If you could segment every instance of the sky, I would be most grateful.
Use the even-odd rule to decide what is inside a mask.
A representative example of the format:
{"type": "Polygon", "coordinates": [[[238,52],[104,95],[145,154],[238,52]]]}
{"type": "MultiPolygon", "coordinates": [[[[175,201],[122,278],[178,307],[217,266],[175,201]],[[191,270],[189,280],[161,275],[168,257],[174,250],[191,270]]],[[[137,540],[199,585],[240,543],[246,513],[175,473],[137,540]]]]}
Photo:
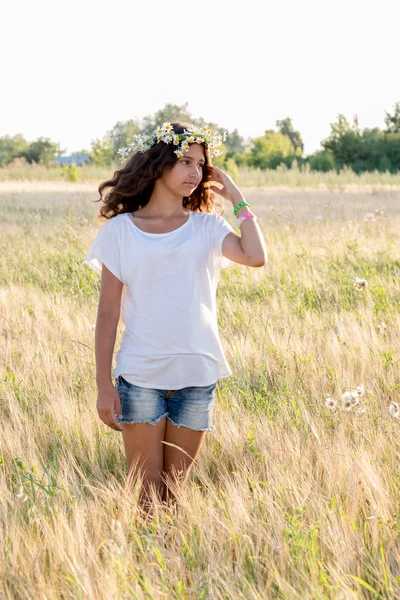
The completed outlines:
{"type": "Polygon", "coordinates": [[[400,102],[400,47],[399,42],[400,0],[310,0],[296,1],[236,0],[157,0],[138,2],[134,0],[72,0],[62,3],[45,0],[5,0],[2,4],[0,123],[0,136],[21,134],[30,142],[42,136],[60,144],[67,153],[90,148],[91,142],[104,136],[117,122],[151,115],[169,103],[187,106],[193,117],[201,117],[230,131],[237,129],[245,139],[263,135],[265,129],[276,129],[276,120],[288,117],[302,134],[307,155],[319,149],[321,141],[330,134],[330,125],[342,112],[350,122],[356,114],[361,127],[384,127],[385,110],[391,112],[396,102],[400,102]]]}

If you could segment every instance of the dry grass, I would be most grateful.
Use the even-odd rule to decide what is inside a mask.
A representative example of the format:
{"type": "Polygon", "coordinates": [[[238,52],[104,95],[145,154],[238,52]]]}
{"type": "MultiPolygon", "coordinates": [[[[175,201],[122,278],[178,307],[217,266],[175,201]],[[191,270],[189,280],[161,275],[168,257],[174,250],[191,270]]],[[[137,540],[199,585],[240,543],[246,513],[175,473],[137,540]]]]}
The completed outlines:
{"type": "MultiPolygon", "coordinates": [[[[399,420],[389,413],[390,402],[400,402],[399,350],[400,194],[394,190],[368,193],[248,191],[247,196],[262,225],[270,253],[268,265],[258,270],[238,265],[222,272],[218,293],[219,321],[222,341],[234,375],[219,381],[214,434],[209,434],[188,481],[180,493],[181,512],[158,511],[152,523],[146,524],[138,513],[136,499],[126,492],[122,438],[99,422],[95,408],[94,339],[91,327],[96,315],[99,279],[81,260],[96,231],[92,191],[51,190],[11,191],[1,191],[0,259],[0,460],[1,598],[92,599],[143,598],[222,599],[321,599],[394,598],[400,596],[400,527],[399,420]],[[347,412],[339,403],[343,391],[363,383],[367,392],[360,403],[347,412]],[[324,406],[327,393],[339,402],[334,410],[324,406]],[[368,286],[358,291],[355,286],[356,277],[368,280],[368,286]]],[[[234,224],[228,204],[225,217],[234,224]]]]}
{"type": "MultiPolygon", "coordinates": [[[[299,167],[294,166],[289,169],[284,164],[275,169],[262,170],[244,166],[229,171],[237,184],[247,188],[251,186],[259,189],[265,187],[307,188],[345,191],[351,188],[362,188],[375,190],[384,188],[393,190],[400,187],[400,171],[393,174],[388,171],[383,173],[376,171],[363,173],[357,176],[350,167],[345,167],[338,173],[334,171],[324,172],[311,171],[309,164],[299,167]]],[[[85,182],[96,186],[101,181],[107,180],[122,165],[115,163],[109,167],[103,166],[85,165],[73,169],[73,173],[69,172],[67,167],[38,165],[19,164],[17,158],[15,164],[0,168],[0,184],[11,182],[19,184],[26,182],[40,182],[47,186],[50,182],[57,183],[74,181],[77,188],[85,182]]]]}

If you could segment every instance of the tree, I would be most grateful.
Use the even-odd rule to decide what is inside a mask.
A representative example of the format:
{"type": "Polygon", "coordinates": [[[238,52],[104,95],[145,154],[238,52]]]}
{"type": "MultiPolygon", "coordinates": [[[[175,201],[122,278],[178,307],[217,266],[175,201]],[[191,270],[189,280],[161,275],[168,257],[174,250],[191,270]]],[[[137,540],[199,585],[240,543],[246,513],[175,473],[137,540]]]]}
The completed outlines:
{"type": "Polygon", "coordinates": [[[279,132],[271,130],[266,130],[264,136],[253,139],[253,146],[250,151],[249,162],[250,166],[257,167],[263,169],[274,169],[282,162],[284,158],[294,154],[294,147],[289,137],[279,132]]]}
{"type": "Polygon", "coordinates": [[[115,152],[115,156],[117,156],[117,150],[130,144],[133,140],[133,136],[141,131],[138,122],[131,119],[126,121],[118,121],[113,127],[107,134],[112,141],[114,146],[115,152]]]}
{"type": "Polygon", "coordinates": [[[49,138],[39,137],[37,140],[29,144],[28,150],[23,151],[19,156],[25,156],[29,163],[42,163],[47,166],[54,161],[58,154],[59,150],[59,145],[51,141],[49,138]]]}
{"type": "Polygon", "coordinates": [[[345,165],[351,165],[357,158],[360,147],[360,133],[357,115],[353,117],[353,124],[351,125],[343,114],[339,114],[336,123],[331,123],[331,132],[330,136],[321,142],[323,148],[332,152],[337,166],[340,170],[345,165]]]}
{"type": "Polygon", "coordinates": [[[311,170],[315,171],[319,171],[326,172],[335,169],[335,160],[333,155],[331,151],[327,150],[320,150],[307,157],[307,162],[309,163],[311,170]]]}
{"type": "Polygon", "coordinates": [[[125,121],[119,121],[114,125],[112,129],[106,132],[102,139],[94,139],[91,144],[90,159],[92,163],[101,166],[109,166],[116,162],[119,162],[120,157],[117,150],[128,145],[133,141],[133,136],[141,131],[138,122],[132,119],[125,121]]]}
{"type": "Polygon", "coordinates": [[[15,158],[24,155],[28,152],[29,144],[21,134],[18,134],[12,137],[10,136],[5,136],[0,138],[0,166],[5,166],[9,164],[15,158]]]}
{"type": "MultiPolygon", "coordinates": [[[[131,120],[123,122],[119,121],[111,130],[107,131],[103,138],[93,140],[90,154],[93,164],[109,166],[120,159],[117,150],[130,144],[133,140],[133,136],[140,133],[151,134],[157,126],[167,122],[173,122],[178,121],[199,127],[206,127],[222,136],[227,130],[214,123],[206,122],[202,117],[194,118],[188,110],[188,102],[180,106],[172,103],[168,103],[154,114],[145,116],[141,122],[131,120]]],[[[227,132],[226,139],[221,148],[223,154],[213,159],[214,164],[224,167],[229,158],[235,158],[241,154],[244,148],[243,139],[236,129],[231,133],[227,132]]]]}
{"type": "Polygon", "coordinates": [[[115,155],[115,149],[114,142],[110,136],[106,134],[102,139],[96,139],[92,141],[91,146],[90,159],[93,164],[99,166],[110,166],[113,164],[115,155]]]}
{"type": "Polygon", "coordinates": [[[400,133],[400,101],[394,105],[394,112],[392,115],[385,110],[386,116],[385,118],[386,130],[387,133],[400,133]]]}
{"type": "Polygon", "coordinates": [[[142,133],[151,134],[156,127],[163,124],[165,122],[171,122],[180,121],[195,124],[192,116],[188,109],[188,101],[183,105],[179,106],[175,104],[167,103],[163,108],[159,110],[153,115],[148,115],[143,118],[143,122],[142,133]]]}
{"type": "Polygon", "coordinates": [[[284,135],[288,136],[292,143],[296,154],[302,155],[304,150],[304,145],[301,134],[300,132],[294,129],[291,118],[288,117],[284,119],[276,121],[276,126],[280,132],[284,135]]]}
{"type": "MultiPolygon", "coordinates": [[[[143,118],[143,125],[141,131],[142,133],[151,134],[156,127],[166,122],[174,122],[178,121],[198,127],[208,127],[215,133],[219,133],[222,137],[226,129],[213,122],[206,122],[203,117],[194,118],[188,109],[188,102],[180,106],[175,104],[168,103],[153,115],[148,115],[143,118]]],[[[223,147],[224,156],[218,158],[224,162],[228,158],[234,156],[234,154],[243,150],[243,140],[236,129],[231,133],[227,132],[226,138],[223,147]]]]}

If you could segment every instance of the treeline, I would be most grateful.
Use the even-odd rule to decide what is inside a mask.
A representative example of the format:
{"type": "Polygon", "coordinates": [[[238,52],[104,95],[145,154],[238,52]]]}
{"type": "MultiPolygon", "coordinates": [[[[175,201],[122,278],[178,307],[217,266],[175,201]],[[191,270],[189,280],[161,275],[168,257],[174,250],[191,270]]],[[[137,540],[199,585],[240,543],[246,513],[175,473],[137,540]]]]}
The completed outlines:
{"type": "MultiPolygon", "coordinates": [[[[294,128],[290,117],[276,121],[276,130],[266,130],[262,136],[246,140],[235,130],[227,133],[227,137],[223,147],[223,154],[213,160],[214,164],[232,170],[237,166],[247,166],[263,169],[275,169],[284,163],[290,169],[295,161],[297,167],[308,164],[312,171],[339,171],[344,167],[348,167],[358,174],[369,171],[397,173],[400,169],[400,102],[395,104],[392,113],[385,111],[385,129],[375,128],[360,129],[356,115],[351,124],[343,114],[339,114],[336,122],[331,124],[331,131],[329,137],[321,141],[321,149],[310,155],[304,157],[304,146],[301,133],[294,128]]],[[[92,140],[91,149],[73,153],[87,155],[85,163],[101,166],[114,166],[119,163],[118,149],[129,144],[132,140],[134,134],[152,132],[158,124],[165,122],[182,121],[199,126],[208,126],[213,130],[222,134],[226,129],[214,123],[207,122],[202,118],[194,118],[188,110],[187,103],[182,106],[168,104],[153,115],[146,116],[141,120],[120,121],[100,139],[92,140]]],[[[13,137],[5,136],[0,138],[0,166],[10,166],[14,161],[43,164],[49,167],[55,164],[56,159],[66,152],[48,138],[42,138],[30,143],[19,134],[13,137]]]]}

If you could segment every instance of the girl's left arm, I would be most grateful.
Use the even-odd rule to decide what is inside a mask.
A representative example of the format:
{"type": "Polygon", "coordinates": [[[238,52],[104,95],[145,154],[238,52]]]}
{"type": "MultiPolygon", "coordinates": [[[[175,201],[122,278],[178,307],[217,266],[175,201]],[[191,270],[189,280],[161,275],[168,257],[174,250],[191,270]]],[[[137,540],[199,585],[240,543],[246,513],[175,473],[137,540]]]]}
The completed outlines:
{"type": "MultiPolygon", "coordinates": [[[[261,230],[255,218],[249,218],[241,223],[240,230],[241,234],[240,236],[233,232],[229,234],[224,238],[223,247],[223,254],[233,261],[250,266],[260,267],[266,264],[268,254],[264,238],[261,230]]],[[[244,196],[228,174],[213,165],[212,170],[212,180],[224,185],[222,189],[216,186],[210,185],[210,189],[231,202],[234,209],[240,203],[245,200],[244,196]]],[[[247,213],[250,209],[245,205],[240,208],[236,214],[236,219],[247,213]]]]}

